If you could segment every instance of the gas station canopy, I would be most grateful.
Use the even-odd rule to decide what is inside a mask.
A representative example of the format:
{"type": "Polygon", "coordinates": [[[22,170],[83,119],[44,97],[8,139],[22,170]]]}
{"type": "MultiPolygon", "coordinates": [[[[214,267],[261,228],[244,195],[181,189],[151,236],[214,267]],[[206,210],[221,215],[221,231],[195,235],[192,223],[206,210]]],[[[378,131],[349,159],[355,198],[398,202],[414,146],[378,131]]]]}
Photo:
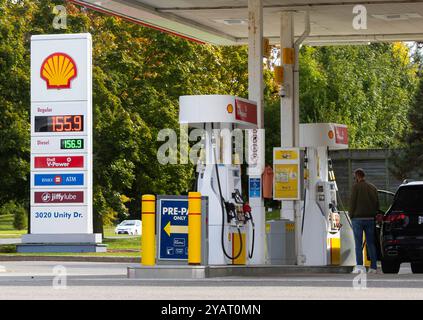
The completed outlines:
{"type": "MultiPolygon", "coordinates": [[[[280,20],[281,11],[293,11],[295,24],[295,38],[299,37],[304,30],[305,21],[305,12],[309,11],[310,15],[311,33],[303,43],[312,45],[353,44],[383,41],[423,41],[423,1],[401,0],[345,1],[331,0],[263,0],[263,8],[264,36],[270,39],[271,43],[279,43],[281,25],[280,20]],[[367,11],[367,29],[355,30],[352,25],[354,16],[353,9],[355,5],[364,5],[367,11]]],[[[248,0],[215,0],[211,1],[197,0],[67,0],[73,3],[85,6],[91,9],[121,17],[125,19],[197,41],[221,45],[248,44],[248,0]]]]}
{"type": "MultiPolygon", "coordinates": [[[[299,49],[302,42],[311,45],[351,44],[394,41],[423,41],[423,1],[402,0],[375,0],[371,1],[355,0],[177,0],[67,0],[79,5],[198,42],[219,45],[248,44],[248,98],[250,102],[226,96],[180,97],[180,123],[202,124],[209,133],[205,138],[208,146],[207,159],[229,159],[225,168],[199,162],[201,175],[196,190],[209,197],[209,256],[209,264],[225,265],[230,260],[234,263],[249,240],[243,240],[242,232],[247,236],[247,225],[241,232],[235,213],[243,211],[236,208],[242,201],[237,200],[242,189],[240,166],[232,168],[232,142],[217,147],[212,138],[213,125],[209,121],[220,123],[225,130],[233,123],[257,126],[259,130],[251,130],[248,135],[249,156],[249,216],[253,233],[251,250],[255,254],[248,253],[248,263],[252,265],[262,265],[266,263],[265,251],[266,225],[264,200],[260,193],[251,193],[251,188],[260,190],[265,161],[264,127],[263,58],[263,36],[281,46],[280,62],[283,69],[283,81],[280,86],[281,107],[280,112],[281,144],[279,150],[286,150],[290,163],[279,163],[274,168],[273,190],[292,190],[273,197],[282,201],[280,218],[294,222],[295,244],[296,264],[313,266],[336,265],[341,263],[340,217],[337,211],[336,184],[328,156],[328,147],[339,149],[348,147],[347,126],[334,124],[302,125],[304,139],[300,139],[299,72],[299,49]],[[304,205],[301,210],[299,149],[300,145],[315,150],[307,153],[309,173],[304,194],[304,205]],[[228,254],[224,242],[225,223],[238,228],[239,240],[232,241],[232,250],[237,246],[239,253],[228,254]],[[221,173],[226,184],[223,195],[219,177],[221,173]],[[235,209],[224,209],[230,201],[235,209]],[[216,110],[220,110],[221,117],[216,117],[216,110]],[[224,210],[231,219],[224,219],[224,210]],[[216,154],[216,149],[224,150],[221,154],[216,154]]],[[[246,258],[238,264],[247,264],[246,258]]],[[[228,238],[234,239],[235,231],[228,238]]]]}

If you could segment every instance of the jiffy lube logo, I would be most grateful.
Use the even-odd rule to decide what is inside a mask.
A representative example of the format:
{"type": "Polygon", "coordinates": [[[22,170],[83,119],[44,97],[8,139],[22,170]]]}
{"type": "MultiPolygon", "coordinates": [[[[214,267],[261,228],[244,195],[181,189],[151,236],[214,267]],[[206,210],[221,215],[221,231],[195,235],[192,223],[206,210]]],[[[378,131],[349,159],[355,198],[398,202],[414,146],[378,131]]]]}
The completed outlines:
{"type": "Polygon", "coordinates": [[[53,191],[49,192],[35,192],[34,195],[34,202],[37,203],[43,203],[47,204],[52,203],[83,203],[84,201],[84,195],[83,191],[53,191]]]}
{"type": "Polygon", "coordinates": [[[53,53],[45,59],[41,66],[40,74],[42,79],[46,81],[47,85],[47,89],[67,89],[71,88],[71,81],[77,77],[77,67],[75,62],[72,57],[64,53],[53,53]]]}
{"type": "Polygon", "coordinates": [[[51,198],[51,193],[43,193],[41,197],[43,202],[50,202],[51,198]]]}

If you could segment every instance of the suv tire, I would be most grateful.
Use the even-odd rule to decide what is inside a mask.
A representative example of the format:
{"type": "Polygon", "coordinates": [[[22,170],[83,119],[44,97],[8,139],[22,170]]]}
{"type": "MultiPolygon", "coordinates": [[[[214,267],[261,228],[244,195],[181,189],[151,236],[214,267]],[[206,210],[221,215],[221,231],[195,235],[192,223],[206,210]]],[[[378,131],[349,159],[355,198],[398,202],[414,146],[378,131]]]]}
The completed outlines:
{"type": "Polygon", "coordinates": [[[399,272],[400,266],[400,262],[393,260],[386,260],[382,259],[381,262],[382,269],[383,273],[390,274],[396,274],[399,272]]]}
{"type": "Polygon", "coordinates": [[[413,273],[423,273],[423,263],[421,262],[417,263],[411,263],[411,269],[413,273]]]}

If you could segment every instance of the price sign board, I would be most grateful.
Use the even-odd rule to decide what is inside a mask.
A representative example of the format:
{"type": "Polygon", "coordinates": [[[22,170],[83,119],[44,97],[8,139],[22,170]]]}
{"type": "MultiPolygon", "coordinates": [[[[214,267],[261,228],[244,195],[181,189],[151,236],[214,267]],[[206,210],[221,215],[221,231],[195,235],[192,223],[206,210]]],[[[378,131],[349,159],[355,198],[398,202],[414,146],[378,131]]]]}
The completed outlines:
{"type": "Polygon", "coordinates": [[[89,34],[39,35],[31,37],[31,219],[31,234],[89,234],[93,233],[92,220],[92,41],[90,33],[89,34]]]}

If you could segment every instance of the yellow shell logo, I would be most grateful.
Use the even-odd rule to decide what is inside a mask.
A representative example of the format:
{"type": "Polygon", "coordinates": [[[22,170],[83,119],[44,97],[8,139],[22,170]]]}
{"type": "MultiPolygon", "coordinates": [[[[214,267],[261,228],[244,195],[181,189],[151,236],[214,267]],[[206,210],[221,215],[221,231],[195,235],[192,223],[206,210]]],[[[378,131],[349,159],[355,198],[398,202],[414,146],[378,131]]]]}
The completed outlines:
{"type": "Polygon", "coordinates": [[[233,113],[233,105],[232,104],[228,104],[227,107],[227,112],[229,113],[233,113]]]}
{"type": "Polygon", "coordinates": [[[46,58],[42,64],[41,69],[41,78],[45,80],[47,84],[47,89],[69,89],[71,86],[71,81],[76,78],[77,74],[77,69],[75,61],[68,55],[64,53],[54,53],[46,58]]]}

